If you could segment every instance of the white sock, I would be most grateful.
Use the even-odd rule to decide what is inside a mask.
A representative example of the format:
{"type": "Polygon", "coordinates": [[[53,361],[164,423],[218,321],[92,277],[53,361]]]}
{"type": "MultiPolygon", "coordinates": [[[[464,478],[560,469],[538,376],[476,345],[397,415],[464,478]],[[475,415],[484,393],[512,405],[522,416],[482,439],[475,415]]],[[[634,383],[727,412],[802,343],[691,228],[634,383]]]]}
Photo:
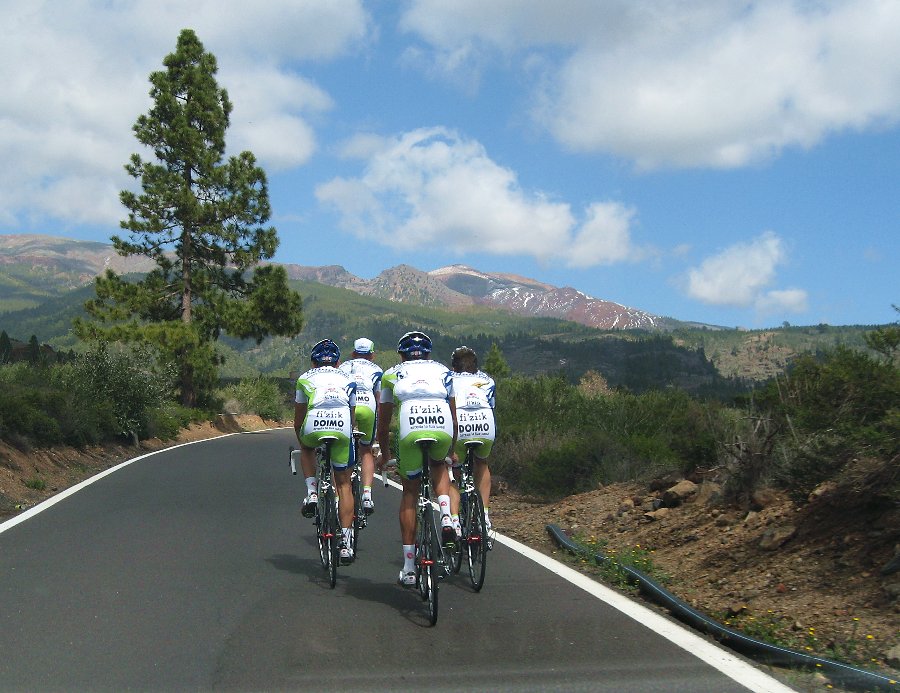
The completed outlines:
{"type": "Polygon", "coordinates": [[[363,499],[367,499],[371,500],[372,493],[371,488],[371,486],[364,486],[363,489],[363,499]]]}
{"type": "Polygon", "coordinates": [[[415,572],[415,545],[403,545],[403,551],[404,565],[403,569],[405,573],[415,572]]]}
{"type": "Polygon", "coordinates": [[[484,508],[485,523],[487,528],[490,529],[492,526],[487,507],[484,508]]]}
{"type": "Polygon", "coordinates": [[[342,529],[342,533],[345,544],[349,549],[353,536],[353,527],[347,527],[342,529]]]}
{"type": "Polygon", "coordinates": [[[450,512],[450,499],[449,495],[438,495],[438,502],[442,519],[442,525],[443,523],[443,517],[449,516],[450,512]]]}
{"type": "Polygon", "coordinates": [[[310,477],[306,477],[305,480],[307,488],[307,495],[317,492],[317,479],[314,475],[310,477]]]}

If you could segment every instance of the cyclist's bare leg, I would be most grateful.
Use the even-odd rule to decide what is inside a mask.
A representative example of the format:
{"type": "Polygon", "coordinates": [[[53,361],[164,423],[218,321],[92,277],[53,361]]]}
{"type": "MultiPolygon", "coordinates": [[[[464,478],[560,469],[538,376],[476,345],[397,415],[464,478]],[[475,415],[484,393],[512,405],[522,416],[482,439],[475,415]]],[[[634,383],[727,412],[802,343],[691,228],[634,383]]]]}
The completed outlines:
{"type": "Polygon", "coordinates": [[[436,461],[431,459],[431,473],[432,485],[435,494],[440,504],[440,509],[441,515],[450,515],[450,506],[449,499],[451,486],[449,469],[444,460],[436,461]]]}
{"type": "Polygon", "coordinates": [[[352,526],[354,510],[354,501],[352,493],[351,480],[351,471],[349,468],[342,470],[333,470],[333,476],[339,500],[339,515],[340,523],[342,528],[347,528],[352,526]]]}
{"type": "Polygon", "coordinates": [[[416,478],[412,480],[401,478],[402,484],[402,493],[400,505],[399,518],[402,544],[407,545],[415,544],[415,539],[417,518],[416,515],[417,508],[416,506],[419,494],[420,480],[416,478]]]}
{"type": "Polygon", "coordinates": [[[455,477],[453,481],[449,483],[450,509],[451,515],[455,517],[459,515],[460,495],[457,485],[458,481],[455,477]]]}
{"type": "Polygon", "coordinates": [[[487,460],[475,457],[475,469],[474,474],[477,487],[481,496],[486,513],[488,512],[489,504],[489,499],[491,487],[491,475],[487,460]]]}
{"type": "Polygon", "coordinates": [[[432,484],[434,491],[437,496],[445,495],[449,495],[451,486],[449,476],[449,470],[444,460],[437,461],[431,460],[431,472],[432,484]]]}
{"type": "Polygon", "coordinates": [[[300,457],[301,469],[305,478],[314,477],[316,476],[316,457],[315,448],[310,448],[301,444],[300,453],[300,457]]]}
{"type": "Polygon", "coordinates": [[[361,473],[362,483],[364,487],[371,487],[373,484],[375,468],[374,456],[371,445],[366,445],[360,444],[360,451],[361,473]]]}

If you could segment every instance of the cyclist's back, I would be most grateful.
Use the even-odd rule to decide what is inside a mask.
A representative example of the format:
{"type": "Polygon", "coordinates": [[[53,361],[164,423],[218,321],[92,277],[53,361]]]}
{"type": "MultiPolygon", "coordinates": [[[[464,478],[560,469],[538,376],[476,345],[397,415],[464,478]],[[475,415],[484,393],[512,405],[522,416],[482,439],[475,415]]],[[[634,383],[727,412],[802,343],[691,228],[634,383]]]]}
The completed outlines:
{"type": "Polygon", "coordinates": [[[428,455],[431,468],[431,481],[437,497],[440,510],[443,541],[450,543],[456,542],[450,516],[449,475],[443,460],[450,453],[456,434],[455,409],[451,393],[452,379],[450,370],[445,366],[430,359],[432,344],[428,336],[420,332],[409,332],[399,339],[398,350],[402,362],[387,370],[382,377],[379,408],[378,437],[381,450],[382,467],[389,450],[389,426],[395,403],[399,404],[398,472],[403,490],[401,498],[400,520],[404,565],[399,577],[401,584],[415,585],[414,563],[416,519],[416,502],[422,471],[422,454],[415,441],[425,438],[433,439],[428,455]]]}
{"type": "Polygon", "coordinates": [[[299,376],[296,384],[294,426],[301,448],[301,463],[307,488],[307,495],[303,502],[302,512],[305,517],[313,517],[318,499],[315,459],[315,449],[325,436],[337,439],[331,444],[331,464],[340,502],[339,512],[343,538],[340,552],[342,564],[352,561],[352,530],[353,504],[350,483],[351,441],[354,419],[356,381],[336,367],[340,359],[340,350],[332,340],[323,340],[314,346],[310,357],[312,368],[299,376]]]}
{"type": "MultiPolygon", "coordinates": [[[[453,457],[456,463],[466,457],[465,441],[477,441],[481,443],[474,452],[475,460],[473,472],[484,505],[486,525],[489,530],[491,526],[489,511],[491,477],[488,462],[496,436],[495,409],[495,383],[492,377],[478,368],[478,360],[476,352],[468,346],[462,346],[454,350],[451,356],[453,391],[457,409],[458,435],[453,457]]],[[[451,500],[454,522],[458,526],[458,495],[452,491],[451,500]]]]}
{"type": "Polygon", "coordinates": [[[356,340],[351,358],[339,365],[339,370],[349,375],[356,383],[356,427],[360,431],[359,446],[360,458],[359,462],[363,489],[362,498],[363,511],[368,515],[374,512],[374,502],[372,498],[372,485],[374,477],[374,459],[372,449],[376,427],[376,416],[382,370],[374,361],[374,344],[370,339],[363,337],[356,340]]]}
{"type": "Polygon", "coordinates": [[[311,413],[316,424],[314,428],[327,428],[337,430],[345,430],[344,423],[349,424],[349,416],[340,414],[355,405],[356,381],[334,366],[318,366],[312,368],[299,376],[296,387],[308,407],[307,418],[311,413]]]}

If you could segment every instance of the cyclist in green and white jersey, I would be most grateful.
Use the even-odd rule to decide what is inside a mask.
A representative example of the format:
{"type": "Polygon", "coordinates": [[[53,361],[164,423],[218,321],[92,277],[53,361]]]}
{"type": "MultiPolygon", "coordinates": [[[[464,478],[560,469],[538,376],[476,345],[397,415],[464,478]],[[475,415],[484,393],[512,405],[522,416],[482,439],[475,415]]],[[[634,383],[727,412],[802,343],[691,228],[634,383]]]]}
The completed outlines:
{"type": "Polygon", "coordinates": [[[399,341],[397,349],[402,362],[384,372],[382,379],[377,425],[380,450],[378,468],[383,471],[390,448],[390,424],[395,403],[399,404],[398,472],[402,483],[402,494],[399,516],[404,563],[398,581],[405,586],[415,585],[415,538],[417,519],[416,508],[422,469],[421,453],[415,441],[421,438],[433,438],[437,440],[430,448],[431,479],[440,508],[443,542],[451,544],[457,540],[450,516],[449,471],[444,461],[452,449],[456,436],[456,421],[455,404],[451,394],[452,376],[448,367],[430,359],[432,340],[422,332],[408,332],[399,341]]]}
{"type": "Polygon", "coordinates": [[[307,495],[303,502],[302,515],[313,518],[318,500],[315,451],[323,436],[336,436],[337,440],[331,445],[331,460],[334,481],[339,500],[339,518],[343,534],[340,550],[341,563],[346,565],[353,561],[352,543],[354,504],[351,486],[351,469],[352,433],[355,423],[356,381],[337,368],[341,351],[333,341],[326,339],[313,346],[310,357],[312,368],[299,376],[296,385],[294,427],[300,446],[301,465],[307,488],[307,495]]]}
{"type": "MultiPolygon", "coordinates": [[[[476,450],[474,469],[475,482],[484,505],[486,528],[491,529],[489,514],[489,498],[491,486],[491,476],[487,458],[491,453],[496,434],[495,411],[495,383],[492,377],[478,368],[477,352],[465,345],[453,350],[451,357],[453,392],[457,408],[458,436],[451,459],[454,467],[458,466],[460,460],[466,457],[465,441],[476,440],[482,443],[476,450]]],[[[458,516],[459,496],[457,489],[451,486],[451,505],[455,528],[459,531],[459,520],[458,516]]],[[[492,547],[489,540],[488,548],[492,547]]]]}
{"type": "Polygon", "coordinates": [[[351,358],[341,363],[338,368],[352,377],[356,383],[356,395],[355,418],[357,428],[362,434],[359,440],[359,451],[363,492],[362,506],[364,512],[368,515],[374,512],[374,503],[372,497],[372,487],[374,476],[374,458],[372,447],[375,437],[376,414],[378,401],[380,394],[380,383],[383,371],[374,361],[374,344],[369,338],[360,338],[355,341],[351,358]]]}

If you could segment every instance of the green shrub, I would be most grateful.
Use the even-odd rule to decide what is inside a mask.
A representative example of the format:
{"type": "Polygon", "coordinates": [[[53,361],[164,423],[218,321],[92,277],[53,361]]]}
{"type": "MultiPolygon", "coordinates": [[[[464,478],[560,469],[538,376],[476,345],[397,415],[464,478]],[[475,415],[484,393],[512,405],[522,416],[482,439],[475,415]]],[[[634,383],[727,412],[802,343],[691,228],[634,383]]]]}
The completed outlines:
{"type": "Polygon", "coordinates": [[[46,489],[46,482],[39,477],[36,476],[31,479],[25,482],[25,486],[34,490],[42,491],[46,489]]]}
{"type": "Polygon", "coordinates": [[[149,410],[159,407],[169,399],[171,377],[168,373],[158,366],[154,355],[147,347],[129,347],[103,343],[77,356],[73,362],[56,370],[56,380],[61,387],[76,394],[82,401],[93,402],[98,409],[97,420],[104,434],[148,436],[149,410]]]}
{"type": "Polygon", "coordinates": [[[225,409],[230,413],[255,414],[267,419],[285,419],[291,416],[288,401],[278,382],[270,378],[258,377],[245,379],[221,389],[216,395],[224,402],[225,409]]]}
{"type": "Polygon", "coordinates": [[[806,498],[811,490],[823,482],[837,478],[847,466],[862,458],[893,460],[900,454],[900,428],[898,424],[897,403],[900,399],[900,370],[892,364],[874,359],[867,355],[844,347],[817,356],[804,356],[798,359],[786,375],[775,380],[754,394],[755,404],[770,416],[777,428],[775,479],[800,499],[806,498]]]}
{"type": "Polygon", "coordinates": [[[146,436],[149,424],[149,412],[165,403],[169,389],[167,376],[157,368],[151,352],[145,349],[128,349],[113,345],[102,345],[78,356],[69,363],[40,367],[21,363],[0,366],[0,383],[5,394],[0,401],[0,437],[27,445],[46,446],[63,443],[78,446],[97,443],[127,434],[146,436]]]}
{"type": "Polygon", "coordinates": [[[491,466],[513,484],[533,493],[556,495],[592,488],[598,483],[630,480],[670,471],[687,474],[698,468],[712,468],[717,461],[717,437],[722,405],[695,400],[680,390],[651,391],[637,395],[622,391],[588,391],[569,384],[561,378],[543,376],[536,378],[513,378],[499,384],[497,398],[498,438],[491,466]]]}
{"type": "Polygon", "coordinates": [[[50,445],[63,442],[63,436],[59,424],[48,412],[53,409],[50,403],[52,395],[43,388],[37,389],[27,389],[10,383],[5,389],[4,396],[0,400],[0,437],[10,439],[14,436],[22,436],[39,445],[50,445]]]}
{"type": "Polygon", "coordinates": [[[165,402],[159,406],[146,410],[146,430],[147,436],[167,440],[176,437],[178,433],[193,421],[210,418],[197,410],[185,407],[173,402],[165,402]]]}

